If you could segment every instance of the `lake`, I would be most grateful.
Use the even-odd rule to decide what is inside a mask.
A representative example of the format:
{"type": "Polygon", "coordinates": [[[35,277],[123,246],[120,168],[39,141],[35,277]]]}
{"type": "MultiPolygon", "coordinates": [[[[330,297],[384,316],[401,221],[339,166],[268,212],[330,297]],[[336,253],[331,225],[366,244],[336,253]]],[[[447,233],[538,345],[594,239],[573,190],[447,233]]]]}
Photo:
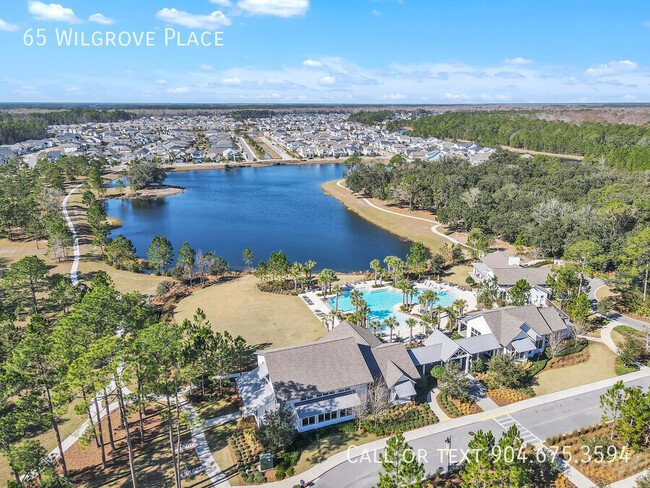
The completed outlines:
{"type": "Polygon", "coordinates": [[[290,261],[304,262],[311,259],[317,262],[317,269],[330,268],[343,272],[367,270],[371,259],[394,255],[404,258],[410,246],[407,242],[359,217],[334,198],[325,194],[320,187],[323,182],[343,177],[344,164],[301,165],[203,170],[169,173],[165,184],[184,186],[185,192],[170,197],[146,200],[107,200],[107,214],[122,220],[123,226],[111,232],[112,238],[120,233],[132,240],[139,256],[145,258],[153,235],[164,235],[171,241],[176,253],[184,241],[188,241],[193,249],[222,255],[235,270],[243,268],[242,251],[249,246],[255,254],[255,263],[262,259],[266,260],[271,251],[283,250],[290,261]]]}

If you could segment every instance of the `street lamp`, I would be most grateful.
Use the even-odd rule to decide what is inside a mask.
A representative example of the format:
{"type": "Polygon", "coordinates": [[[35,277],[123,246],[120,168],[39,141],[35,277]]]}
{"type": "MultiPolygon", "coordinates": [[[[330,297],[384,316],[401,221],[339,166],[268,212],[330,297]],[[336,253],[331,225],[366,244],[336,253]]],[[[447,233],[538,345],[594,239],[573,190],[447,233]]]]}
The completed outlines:
{"type": "Polygon", "coordinates": [[[447,459],[447,472],[449,473],[451,470],[451,460],[450,462],[451,454],[451,436],[448,436],[445,440],[445,448],[447,459]]]}

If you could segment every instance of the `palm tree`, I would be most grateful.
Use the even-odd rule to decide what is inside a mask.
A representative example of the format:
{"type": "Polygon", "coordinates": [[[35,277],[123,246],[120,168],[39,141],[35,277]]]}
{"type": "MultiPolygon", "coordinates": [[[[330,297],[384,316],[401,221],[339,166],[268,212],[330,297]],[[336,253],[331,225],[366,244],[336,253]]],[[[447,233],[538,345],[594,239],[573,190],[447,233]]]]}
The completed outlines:
{"type": "Polygon", "coordinates": [[[452,307],[457,310],[457,315],[462,317],[465,307],[466,309],[467,303],[465,300],[461,299],[457,299],[452,303],[452,307]]]}
{"type": "Polygon", "coordinates": [[[358,312],[361,301],[363,297],[362,293],[359,290],[355,289],[350,292],[349,297],[351,302],[355,307],[355,312],[358,312]]]}
{"type": "Polygon", "coordinates": [[[406,302],[407,305],[410,305],[410,302],[409,297],[411,297],[413,292],[415,288],[413,284],[410,280],[403,280],[403,291],[407,301],[406,302]]]}
{"type": "Polygon", "coordinates": [[[417,321],[414,318],[410,317],[406,320],[406,325],[408,326],[410,331],[409,342],[409,346],[413,345],[412,344],[413,336],[413,328],[417,325],[417,321]]]}
{"type": "Polygon", "coordinates": [[[384,269],[381,263],[378,259],[375,259],[370,262],[370,268],[373,269],[374,273],[374,285],[377,286],[377,279],[379,275],[381,279],[382,277],[383,279],[382,273],[384,269]]]}
{"type": "Polygon", "coordinates": [[[428,335],[432,329],[433,322],[433,318],[429,316],[423,316],[421,320],[421,322],[424,328],[426,334],[428,335]]]}
{"type": "Polygon", "coordinates": [[[371,311],[366,301],[362,299],[359,308],[359,314],[361,323],[360,325],[365,327],[369,316],[371,312],[371,311]]]}
{"type": "Polygon", "coordinates": [[[311,284],[312,273],[312,269],[316,266],[316,262],[312,260],[310,260],[305,263],[304,262],[303,268],[305,273],[307,277],[311,284]]]}
{"type": "Polygon", "coordinates": [[[390,330],[390,341],[392,344],[393,333],[394,329],[399,325],[399,323],[395,317],[391,315],[384,322],[384,326],[390,330]]]}
{"type": "Polygon", "coordinates": [[[331,310],[329,314],[330,318],[331,316],[332,324],[332,328],[334,328],[336,319],[338,316],[338,311],[331,310]]]}
{"type": "Polygon", "coordinates": [[[419,303],[425,308],[425,312],[430,314],[433,318],[434,306],[433,306],[437,299],[437,293],[432,290],[426,290],[419,296],[419,303]]]}
{"type": "Polygon", "coordinates": [[[303,265],[297,262],[294,262],[290,269],[290,274],[292,277],[294,281],[294,292],[297,293],[298,283],[298,278],[300,278],[302,274],[303,270],[303,265]]]}
{"type": "Polygon", "coordinates": [[[448,322],[447,327],[449,330],[453,330],[453,328],[457,314],[456,310],[453,305],[444,309],[447,313],[449,318],[448,317],[448,322]]]}
{"type": "Polygon", "coordinates": [[[341,293],[341,286],[337,284],[332,287],[332,291],[334,292],[336,297],[335,300],[335,309],[338,314],[339,309],[338,304],[339,297],[341,293]]]}
{"type": "Polygon", "coordinates": [[[375,320],[371,321],[370,320],[368,327],[376,336],[377,334],[377,333],[381,328],[381,324],[379,321],[375,320]]]}
{"type": "Polygon", "coordinates": [[[441,318],[441,313],[446,309],[440,305],[438,305],[434,308],[437,312],[436,324],[436,328],[440,328],[441,318]]]}

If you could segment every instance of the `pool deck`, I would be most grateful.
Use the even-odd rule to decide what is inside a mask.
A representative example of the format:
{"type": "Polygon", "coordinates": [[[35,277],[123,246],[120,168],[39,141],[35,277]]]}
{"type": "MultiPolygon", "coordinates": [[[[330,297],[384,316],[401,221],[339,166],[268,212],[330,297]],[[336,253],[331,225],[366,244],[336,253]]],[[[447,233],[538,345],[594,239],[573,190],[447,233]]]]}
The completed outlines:
{"type": "MultiPolygon", "coordinates": [[[[450,293],[467,302],[467,306],[464,312],[476,310],[477,306],[477,298],[473,293],[461,287],[444,282],[431,280],[423,280],[418,282],[414,282],[416,289],[420,290],[429,289],[435,291],[450,293]]],[[[320,319],[327,317],[331,317],[330,313],[332,309],[329,304],[329,299],[334,298],[335,294],[330,294],[324,297],[318,295],[318,291],[314,290],[299,295],[304,304],[320,319]]],[[[401,291],[388,284],[373,289],[374,281],[372,280],[352,283],[346,283],[345,287],[349,289],[353,288],[363,291],[374,291],[389,290],[401,293],[401,291]]],[[[394,332],[394,337],[409,337],[410,331],[401,327],[394,332]]],[[[425,332],[423,327],[419,326],[413,329],[414,336],[425,332]]],[[[393,311],[398,312],[404,315],[411,315],[399,311],[399,304],[394,307],[393,311]]],[[[336,317],[334,320],[334,327],[341,321],[336,317]]],[[[387,337],[390,335],[382,332],[382,336],[387,337]]],[[[414,310],[418,310],[420,305],[416,305],[414,310]]],[[[329,322],[331,329],[331,318],[329,322]]]]}

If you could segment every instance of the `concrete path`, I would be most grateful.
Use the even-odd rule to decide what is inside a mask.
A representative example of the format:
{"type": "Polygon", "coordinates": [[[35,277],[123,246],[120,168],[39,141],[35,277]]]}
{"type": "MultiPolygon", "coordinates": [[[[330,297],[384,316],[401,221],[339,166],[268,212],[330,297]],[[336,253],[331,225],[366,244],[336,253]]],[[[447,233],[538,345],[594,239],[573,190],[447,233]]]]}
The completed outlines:
{"type": "Polygon", "coordinates": [[[228,480],[216,461],[205,437],[204,431],[206,427],[202,425],[199,415],[189,401],[183,396],[180,396],[180,403],[181,409],[189,414],[189,420],[191,425],[190,430],[194,448],[201,463],[203,469],[214,487],[227,488],[231,486],[228,480]]]}
{"type": "MultiPolygon", "coordinates": [[[[611,321],[615,322],[619,325],[625,325],[641,331],[644,327],[650,327],[650,323],[632,318],[612,310],[606,318],[611,321]]],[[[592,278],[588,280],[590,284],[590,289],[588,296],[592,305],[592,310],[596,313],[598,302],[599,302],[596,296],[598,289],[607,286],[603,280],[599,278],[592,278]]]]}
{"type": "Polygon", "coordinates": [[[487,396],[485,386],[480,382],[470,375],[468,375],[472,385],[470,390],[470,394],[473,399],[479,406],[483,411],[488,411],[493,410],[499,408],[499,407],[492,399],[487,396]]]}
{"type": "Polygon", "coordinates": [[[218,425],[232,421],[237,420],[241,417],[241,412],[238,411],[230,414],[212,418],[205,421],[204,425],[204,429],[206,429],[218,425]]]}
{"type": "Polygon", "coordinates": [[[441,391],[436,388],[434,388],[429,394],[428,402],[431,409],[441,422],[444,421],[450,420],[450,418],[439,405],[437,401],[437,398],[441,391]]]}
{"type": "Polygon", "coordinates": [[[637,474],[629,477],[623,480],[618,481],[613,483],[609,485],[608,484],[609,488],[636,488],[638,479],[639,479],[645,475],[650,474],[650,468],[637,474]]]}
{"type": "Polygon", "coordinates": [[[73,237],[73,261],[70,274],[70,279],[73,285],[77,285],[79,281],[78,278],[78,268],[80,256],[80,250],[78,236],[67,209],[68,201],[72,194],[83,185],[79,184],[68,193],[63,200],[62,205],[62,212],[67,225],[73,237]]]}
{"type": "MultiPolygon", "coordinates": [[[[415,216],[402,214],[402,213],[391,211],[380,207],[371,202],[369,199],[359,196],[365,203],[374,208],[381,211],[402,217],[433,223],[435,225],[431,227],[431,231],[435,234],[456,244],[458,244],[476,250],[473,247],[459,241],[439,231],[438,228],[444,224],[433,220],[415,216]]],[[[336,185],[352,193],[350,189],[342,185],[345,180],[339,180],[336,185]]]]}

